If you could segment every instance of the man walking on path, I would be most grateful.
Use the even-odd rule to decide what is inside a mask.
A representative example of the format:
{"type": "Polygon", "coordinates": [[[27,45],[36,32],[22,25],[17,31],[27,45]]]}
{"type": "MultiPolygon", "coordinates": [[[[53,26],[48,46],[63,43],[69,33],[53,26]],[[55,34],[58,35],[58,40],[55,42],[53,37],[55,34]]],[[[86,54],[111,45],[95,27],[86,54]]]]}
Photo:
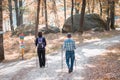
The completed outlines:
{"type": "Polygon", "coordinates": [[[37,51],[39,59],[39,64],[41,68],[44,67],[45,67],[46,58],[45,57],[45,51],[46,43],[46,39],[42,36],[42,32],[39,32],[38,34],[38,38],[36,38],[35,44],[37,47],[37,51]]]}
{"type": "Polygon", "coordinates": [[[66,52],[65,57],[66,55],[66,63],[68,67],[68,71],[70,74],[73,70],[73,68],[75,57],[75,52],[74,51],[76,47],[75,46],[75,41],[72,39],[70,38],[72,37],[70,33],[67,34],[67,39],[64,41],[63,48],[66,52]]]}

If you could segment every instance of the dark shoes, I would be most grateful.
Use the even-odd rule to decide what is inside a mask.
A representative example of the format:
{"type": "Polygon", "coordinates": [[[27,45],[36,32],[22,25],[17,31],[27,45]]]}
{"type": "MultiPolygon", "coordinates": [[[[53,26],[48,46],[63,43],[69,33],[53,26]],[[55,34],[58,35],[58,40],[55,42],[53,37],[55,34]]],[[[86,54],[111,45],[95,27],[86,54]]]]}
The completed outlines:
{"type": "Polygon", "coordinates": [[[70,73],[74,70],[69,69],[68,73],[70,73]]]}
{"type": "Polygon", "coordinates": [[[40,66],[40,68],[45,68],[45,66],[40,66]]]}

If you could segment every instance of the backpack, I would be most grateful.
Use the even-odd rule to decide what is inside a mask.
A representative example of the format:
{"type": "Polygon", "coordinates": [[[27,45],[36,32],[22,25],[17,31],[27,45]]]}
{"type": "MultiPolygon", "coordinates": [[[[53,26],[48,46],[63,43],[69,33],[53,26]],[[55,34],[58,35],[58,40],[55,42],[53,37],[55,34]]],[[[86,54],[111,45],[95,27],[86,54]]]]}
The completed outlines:
{"type": "Polygon", "coordinates": [[[38,48],[43,48],[44,47],[43,43],[44,45],[43,41],[43,38],[38,38],[38,48]]]}

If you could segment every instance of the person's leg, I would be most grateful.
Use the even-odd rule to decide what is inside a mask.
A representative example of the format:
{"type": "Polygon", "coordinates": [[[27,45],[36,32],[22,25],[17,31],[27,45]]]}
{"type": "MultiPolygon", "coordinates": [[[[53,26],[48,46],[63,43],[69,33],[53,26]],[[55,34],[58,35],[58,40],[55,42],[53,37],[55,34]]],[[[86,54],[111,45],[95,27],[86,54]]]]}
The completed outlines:
{"type": "Polygon", "coordinates": [[[38,49],[38,51],[39,63],[40,67],[42,67],[42,57],[41,59],[42,55],[41,57],[42,53],[41,55],[41,50],[38,49]]]}
{"type": "Polygon", "coordinates": [[[42,50],[42,66],[46,67],[45,66],[46,59],[45,56],[45,50],[42,50]]]}
{"type": "Polygon", "coordinates": [[[75,58],[74,51],[70,53],[71,62],[70,69],[71,73],[73,71],[73,67],[75,58]]]}
{"type": "Polygon", "coordinates": [[[70,68],[69,60],[70,56],[68,51],[66,51],[66,63],[69,70],[70,68]]]}

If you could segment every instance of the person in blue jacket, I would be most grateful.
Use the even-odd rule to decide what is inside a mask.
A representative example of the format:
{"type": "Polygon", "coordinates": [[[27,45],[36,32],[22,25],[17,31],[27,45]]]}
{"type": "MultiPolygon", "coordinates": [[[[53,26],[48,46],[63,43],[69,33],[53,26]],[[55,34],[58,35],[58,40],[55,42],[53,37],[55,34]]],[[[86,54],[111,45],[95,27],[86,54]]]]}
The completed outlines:
{"type": "Polygon", "coordinates": [[[45,67],[46,59],[46,55],[45,57],[46,52],[45,54],[46,49],[45,51],[46,44],[46,40],[45,37],[42,36],[42,32],[38,32],[38,36],[35,41],[35,45],[37,46],[37,53],[39,58],[39,62],[40,68],[45,67]]]}
{"type": "Polygon", "coordinates": [[[74,50],[76,49],[75,45],[75,41],[70,37],[72,37],[70,33],[67,34],[67,39],[64,41],[63,48],[66,52],[65,57],[66,55],[66,63],[68,67],[68,71],[70,74],[73,70],[73,67],[75,58],[75,54],[74,50]]]}

